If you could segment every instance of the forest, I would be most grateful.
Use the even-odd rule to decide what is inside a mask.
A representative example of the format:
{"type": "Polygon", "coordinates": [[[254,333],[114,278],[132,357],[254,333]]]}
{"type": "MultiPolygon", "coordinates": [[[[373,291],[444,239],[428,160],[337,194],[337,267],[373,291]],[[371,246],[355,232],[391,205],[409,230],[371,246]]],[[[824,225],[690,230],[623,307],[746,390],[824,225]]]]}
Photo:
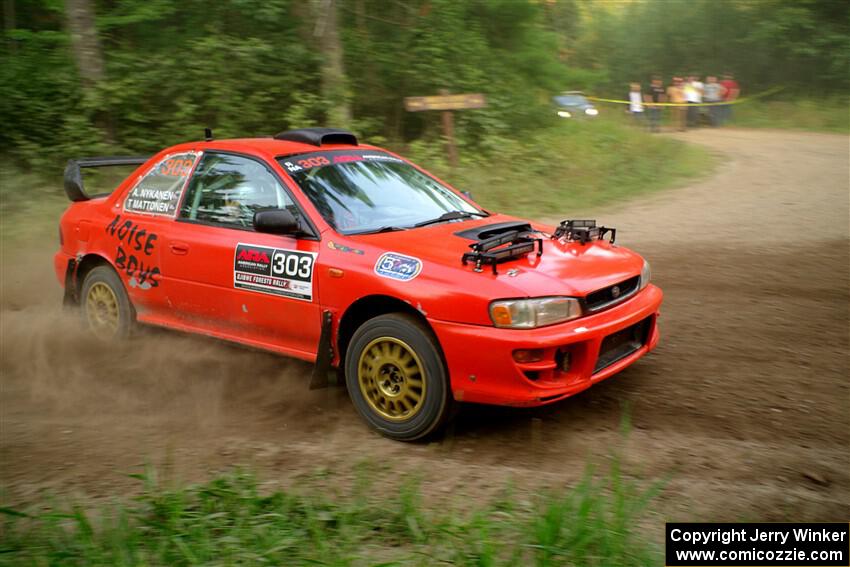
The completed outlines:
{"type": "Polygon", "coordinates": [[[287,128],[320,125],[346,126],[372,142],[400,147],[440,138],[439,112],[405,113],[402,98],[447,92],[484,92],[489,103],[486,108],[458,113],[456,129],[461,146],[480,154],[507,140],[521,140],[552,121],[551,95],[568,89],[623,98],[631,81],[648,82],[651,75],[735,73],[745,96],[773,87],[784,88],[778,96],[786,100],[845,97],[850,85],[850,21],[847,3],[839,0],[689,0],[226,0],[3,0],[3,39],[0,54],[0,142],[3,158],[27,167],[60,162],[70,155],[112,152],[150,152],[171,143],[201,137],[204,127],[212,127],[218,137],[268,135],[287,128]]]}

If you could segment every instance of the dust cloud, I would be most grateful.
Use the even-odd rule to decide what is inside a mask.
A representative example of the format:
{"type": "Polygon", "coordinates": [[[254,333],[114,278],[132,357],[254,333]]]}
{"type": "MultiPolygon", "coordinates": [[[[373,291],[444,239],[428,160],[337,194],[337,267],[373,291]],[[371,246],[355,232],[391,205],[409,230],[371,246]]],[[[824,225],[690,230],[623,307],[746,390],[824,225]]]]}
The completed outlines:
{"type": "Polygon", "coordinates": [[[215,424],[227,409],[237,407],[259,407],[277,403],[281,412],[296,411],[308,393],[307,382],[311,366],[277,356],[232,346],[218,341],[150,328],[139,328],[129,341],[103,343],[94,338],[86,331],[78,308],[62,308],[62,292],[50,265],[56,245],[46,243],[26,249],[16,248],[13,253],[4,245],[0,275],[0,371],[6,404],[12,398],[22,397],[61,420],[63,415],[94,419],[109,413],[177,421],[201,427],[215,424]]]}

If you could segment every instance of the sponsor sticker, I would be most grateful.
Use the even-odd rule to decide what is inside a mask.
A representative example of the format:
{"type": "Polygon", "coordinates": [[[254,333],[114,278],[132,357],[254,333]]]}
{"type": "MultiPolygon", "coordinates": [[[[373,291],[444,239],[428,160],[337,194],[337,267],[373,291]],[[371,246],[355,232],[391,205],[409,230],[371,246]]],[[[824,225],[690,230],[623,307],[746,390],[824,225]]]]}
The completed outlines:
{"type": "Polygon", "coordinates": [[[336,151],[315,152],[288,157],[281,160],[282,165],[289,173],[294,174],[315,168],[345,163],[371,161],[403,163],[402,159],[380,152],[361,150],[340,150],[336,151]]]}
{"type": "Polygon", "coordinates": [[[422,264],[420,260],[416,258],[392,252],[386,252],[379,257],[374,268],[375,273],[381,276],[400,281],[409,281],[418,276],[422,268],[422,264]]]}
{"type": "Polygon", "coordinates": [[[234,287],[241,289],[311,301],[313,297],[313,277],[316,253],[239,243],[236,247],[234,261],[234,287]]]}
{"type": "Polygon", "coordinates": [[[364,251],[360,249],[353,248],[333,242],[334,241],[329,241],[327,246],[331,249],[336,250],[342,252],[353,253],[359,255],[364,255],[364,251]]]}

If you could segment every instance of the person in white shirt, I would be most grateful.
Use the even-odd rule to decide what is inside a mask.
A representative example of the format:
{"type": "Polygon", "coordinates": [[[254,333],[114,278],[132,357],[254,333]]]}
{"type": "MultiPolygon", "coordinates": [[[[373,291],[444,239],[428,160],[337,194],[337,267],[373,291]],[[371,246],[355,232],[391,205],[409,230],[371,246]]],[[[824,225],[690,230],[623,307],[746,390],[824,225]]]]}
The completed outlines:
{"type": "MultiPolygon", "coordinates": [[[[688,77],[688,80],[685,85],[685,95],[686,99],[689,104],[697,104],[702,103],[703,96],[704,84],[700,81],[698,76],[693,75],[688,77]]],[[[697,126],[699,115],[699,107],[690,107],[688,110],[688,126],[697,126]]]]}
{"type": "MultiPolygon", "coordinates": [[[[716,76],[707,76],[704,88],[704,101],[707,103],[719,103],[723,101],[726,89],[718,82],[716,76]]],[[[721,117],[721,106],[708,106],[708,115],[712,126],[719,126],[721,117]]]]}
{"type": "Polygon", "coordinates": [[[638,83],[630,83],[629,102],[629,111],[635,119],[639,121],[643,118],[644,108],[641,90],[641,85],[638,83]]]}

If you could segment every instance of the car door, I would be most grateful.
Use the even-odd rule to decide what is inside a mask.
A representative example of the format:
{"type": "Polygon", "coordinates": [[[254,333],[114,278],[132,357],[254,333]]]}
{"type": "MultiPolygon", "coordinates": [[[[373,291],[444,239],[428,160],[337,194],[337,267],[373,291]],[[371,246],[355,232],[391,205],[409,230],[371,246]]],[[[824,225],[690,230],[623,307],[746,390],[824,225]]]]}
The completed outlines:
{"type": "Polygon", "coordinates": [[[162,255],[164,286],[169,304],[185,323],[211,332],[308,359],[315,355],[321,326],[315,271],[316,261],[320,247],[318,238],[263,234],[253,229],[254,211],[270,208],[286,208],[298,217],[305,218],[278,177],[264,161],[250,156],[214,151],[204,153],[188,184],[177,219],[165,238],[162,255]]]}
{"type": "Polygon", "coordinates": [[[112,261],[115,268],[124,281],[133,305],[143,319],[149,316],[160,317],[168,311],[162,279],[161,266],[163,238],[171,226],[179,208],[180,198],[200,153],[189,150],[165,155],[137,180],[122,198],[116,200],[105,220],[105,231],[97,231],[96,237],[103,239],[100,248],[112,261]]]}

